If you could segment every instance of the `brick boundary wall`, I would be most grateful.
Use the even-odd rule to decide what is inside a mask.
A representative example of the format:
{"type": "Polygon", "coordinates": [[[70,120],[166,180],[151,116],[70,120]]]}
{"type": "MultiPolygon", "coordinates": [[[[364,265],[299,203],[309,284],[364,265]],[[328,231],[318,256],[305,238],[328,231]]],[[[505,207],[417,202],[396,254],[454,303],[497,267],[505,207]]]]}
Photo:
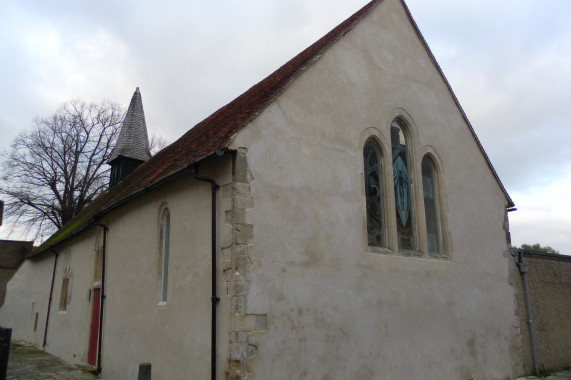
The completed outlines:
{"type": "Polygon", "coordinates": [[[511,254],[515,257],[512,263],[517,274],[514,283],[517,311],[520,323],[522,342],[524,370],[526,374],[533,374],[533,367],[528,319],[526,308],[522,277],[516,261],[519,253],[523,256],[528,271],[526,272],[531,310],[531,317],[535,331],[536,353],[537,363],[540,370],[552,370],[571,367],[571,256],[538,253],[513,249],[511,254]]]}

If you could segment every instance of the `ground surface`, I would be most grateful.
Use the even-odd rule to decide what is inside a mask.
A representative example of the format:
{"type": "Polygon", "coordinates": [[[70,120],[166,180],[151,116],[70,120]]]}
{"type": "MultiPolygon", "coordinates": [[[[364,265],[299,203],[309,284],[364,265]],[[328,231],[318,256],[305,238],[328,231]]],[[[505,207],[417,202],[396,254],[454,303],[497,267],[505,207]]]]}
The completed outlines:
{"type": "Polygon", "coordinates": [[[554,373],[548,376],[544,377],[528,376],[530,377],[522,377],[514,380],[540,379],[551,380],[571,380],[571,371],[562,371],[560,372],[554,373]]]}
{"type": "MultiPolygon", "coordinates": [[[[7,376],[6,380],[94,380],[99,378],[79,366],[67,363],[61,359],[38,349],[28,343],[16,341],[12,343],[9,356],[7,376]]],[[[571,380],[571,371],[562,371],[550,375],[546,377],[537,377],[533,376],[517,378],[513,380],[529,380],[533,379],[554,380],[571,380]]]]}
{"type": "Polygon", "coordinates": [[[63,380],[93,380],[98,377],[75,365],[67,363],[61,359],[38,349],[28,343],[20,342],[13,342],[10,349],[7,374],[6,380],[48,380],[52,379],[63,380]]]}

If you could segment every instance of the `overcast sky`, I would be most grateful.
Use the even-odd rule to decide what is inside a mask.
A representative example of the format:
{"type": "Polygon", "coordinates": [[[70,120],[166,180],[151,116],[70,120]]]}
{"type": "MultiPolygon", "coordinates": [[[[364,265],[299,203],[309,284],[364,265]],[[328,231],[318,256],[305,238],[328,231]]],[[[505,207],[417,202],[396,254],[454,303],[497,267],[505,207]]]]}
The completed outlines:
{"type": "MultiPolygon", "coordinates": [[[[111,100],[127,106],[136,87],[141,89],[148,129],[173,141],[194,125],[262,79],[366,4],[367,0],[254,0],[205,2],[188,0],[138,1],[0,0],[0,148],[7,148],[17,133],[30,127],[36,116],[49,116],[64,102],[77,98],[88,101],[111,100]]],[[[519,211],[509,213],[513,245],[538,242],[571,255],[571,0],[408,0],[407,5],[478,135],[494,166],[519,211]]],[[[5,226],[0,228],[0,238],[7,238],[5,226]]]]}

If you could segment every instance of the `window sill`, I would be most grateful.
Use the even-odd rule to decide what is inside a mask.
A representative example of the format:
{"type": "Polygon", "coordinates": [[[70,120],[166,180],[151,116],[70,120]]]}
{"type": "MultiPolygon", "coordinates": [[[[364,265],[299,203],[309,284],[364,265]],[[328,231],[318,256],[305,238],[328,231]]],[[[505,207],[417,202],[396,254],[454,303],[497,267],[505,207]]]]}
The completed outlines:
{"type": "Polygon", "coordinates": [[[439,260],[449,260],[452,258],[449,256],[444,253],[428,253],[428,258],[439,260]]]}
{"type": "Polygon", "coordinates": [[[395,255],[395,253],[392,249],[384,247],[368,246],[368,252],[372,254],[391,255],[395,255]]]}
{"type": "Polygon", "coordinates": [[[405,257],[425,259],[434,260],[449,260],[452,258],[450,256],[443,253],[425,253],[421,251],[413,250],[403,250],[395,251],[389,248],[383,247],[368,246],[368,253],[373,254],[390,256],[401,257],[405,257]]]}
{"type": "Polygon", "coordinates": [[[160,309],[167,309],[168,303],[166,301],[162,301],[158,303],[157,304],[157,308],[160,309]]]}
{"type": "Polygon", "coordinates": [[[408,257],[422,258],[426,257],[421,251],[413,250],[399,250],[398,254],[399,256],[408,257]]]}

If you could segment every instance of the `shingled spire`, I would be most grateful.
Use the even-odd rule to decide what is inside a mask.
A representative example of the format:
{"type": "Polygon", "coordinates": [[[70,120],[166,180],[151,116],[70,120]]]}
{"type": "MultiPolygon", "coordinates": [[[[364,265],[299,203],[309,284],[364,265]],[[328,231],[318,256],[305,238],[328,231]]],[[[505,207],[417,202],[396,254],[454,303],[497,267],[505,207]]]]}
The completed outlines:
{"type": "Polygon", "coordinates": [[[148,137],[141,96],[138,86],[130,102],[119,136],[108,163],[111,167],[110,186],[114,185],[122,180],[137,168],[141,164],[151,157],[148,137]]]}

